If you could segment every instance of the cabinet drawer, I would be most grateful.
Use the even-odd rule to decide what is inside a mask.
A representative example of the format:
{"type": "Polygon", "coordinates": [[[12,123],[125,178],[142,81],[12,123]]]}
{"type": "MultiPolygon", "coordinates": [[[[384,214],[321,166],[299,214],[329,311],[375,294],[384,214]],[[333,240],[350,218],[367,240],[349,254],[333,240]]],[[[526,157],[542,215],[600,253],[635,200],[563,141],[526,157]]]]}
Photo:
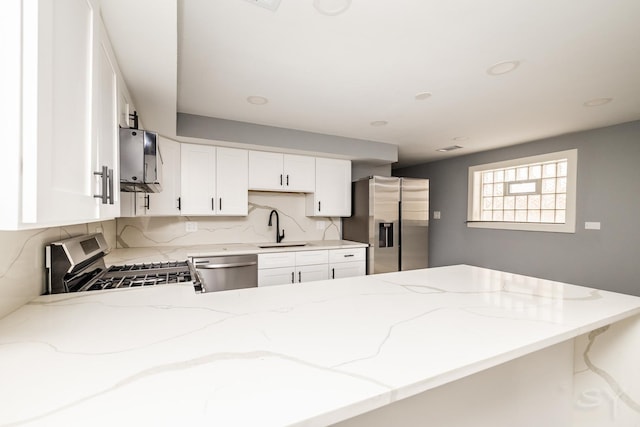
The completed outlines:
{"type": "Polygon", "coordinates": [[[293,267],[280,267],[282,268],[260,269],[258,271],[258,287],[268,286],[290,284],[295,283],[297,280],[293,267]]]}
{"type": "Polygon", "coordinates": [[[305,251],[295,252],[295,262],[297,266],[304,265],[327,264],[329,259],[327,250],[319,250],[317,251],[305,251]]]}
{"type": "Polygon", "coordinates": [[[354,248],[350,249],[340,249],[330,250],[329,257],[329,262],[333,264],[334,263],[348,262],[359,261],[364,261],[366,258],[366,248],[354,248]]]}
{"type": "Polygon", "coordinates": [[[295,267],[296,263],[296,259],[295,252],[277,252],[279,253],[274,253],[258,254],[258,269],[270,268],[283,267],[295,267]]]}

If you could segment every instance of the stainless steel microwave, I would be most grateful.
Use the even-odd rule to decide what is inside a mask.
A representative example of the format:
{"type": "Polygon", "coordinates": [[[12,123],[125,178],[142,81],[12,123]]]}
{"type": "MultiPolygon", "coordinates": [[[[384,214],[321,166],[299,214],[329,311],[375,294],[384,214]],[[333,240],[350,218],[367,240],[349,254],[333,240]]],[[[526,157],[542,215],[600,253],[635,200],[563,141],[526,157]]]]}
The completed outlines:
{"type": "Polygon", "coordinates": [[[120,189],[124,192],[143,192],[156,193],[162,190],[161,182],[162,164],[162,160],[159,145],[158,133],[138,129],[128,128],[120,128],[119,138],[120,154],[120,189]]]}

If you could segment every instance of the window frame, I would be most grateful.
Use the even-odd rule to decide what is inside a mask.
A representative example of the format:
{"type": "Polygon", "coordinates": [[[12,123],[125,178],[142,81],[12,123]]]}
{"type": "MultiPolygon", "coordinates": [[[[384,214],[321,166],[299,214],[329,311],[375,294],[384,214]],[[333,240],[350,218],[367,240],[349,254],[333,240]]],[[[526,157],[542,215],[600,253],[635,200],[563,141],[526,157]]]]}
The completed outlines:
{"type": "Polygon", "coordinates": [[[562,151],[513,159],[509,160],[472,166],[468,170],[468,187],[467,228],[481,228],[511,230],[548,232],[575,233],[576,227],[576,206],[578,149],[571,149],[562,151]],[[481,221],[482,183],[481,177],[483,172],[494,169],[510,168],[525,165],[553,161],[567,158],[567,184],[565,216],[565,223],[506,222],[496,221],[481,221]]]}

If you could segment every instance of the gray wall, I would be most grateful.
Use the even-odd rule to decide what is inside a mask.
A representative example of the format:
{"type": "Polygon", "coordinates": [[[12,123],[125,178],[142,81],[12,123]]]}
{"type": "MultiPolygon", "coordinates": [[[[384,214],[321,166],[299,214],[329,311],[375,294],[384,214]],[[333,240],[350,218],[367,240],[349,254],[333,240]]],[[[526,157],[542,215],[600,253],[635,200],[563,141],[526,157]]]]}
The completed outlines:
{"type": "Polygon", "coordinates": [[[430,263],[431,267],[463,263],[636,295],[640,294],[640,120],[620,125],[546,139],[510,147],[394,170],[393,175],[430,178],[430,211],[441,211],[442,219],[430,221],[430,263]],[[467,208],[468,166],[564,150],[578,148],[578,158],[576,234],[552,233],[467,228],[465,224],[467,208]],[[585,221],[601,221],[601,231],[584,230],[585,221]]]}
{"type": "Polygon", "coordinates": [[[177,136],[182,137],[188,137],[255,145],[282,149],[307,151],[319,155],[326,154],[367,161],[372,164],[390,164],[397,161],[398,150],[397,145],[373,141],[350,138],[256,124],[183,113],[177,113],[177,136]]]}

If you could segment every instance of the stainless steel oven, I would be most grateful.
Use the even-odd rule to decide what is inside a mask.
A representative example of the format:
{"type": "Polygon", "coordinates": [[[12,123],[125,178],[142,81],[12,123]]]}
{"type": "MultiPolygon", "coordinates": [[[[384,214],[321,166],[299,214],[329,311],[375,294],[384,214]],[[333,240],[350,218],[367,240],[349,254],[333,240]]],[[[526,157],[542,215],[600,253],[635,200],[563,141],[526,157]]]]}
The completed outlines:
{"type": "Polygon", "coordinates": [[[195,257],[191,260],[201,281],[202,292],[209,292],[244,288],[257,287],[257,254],[251,254],[249,255],[236,255],[201,257],[195,257]]]}

